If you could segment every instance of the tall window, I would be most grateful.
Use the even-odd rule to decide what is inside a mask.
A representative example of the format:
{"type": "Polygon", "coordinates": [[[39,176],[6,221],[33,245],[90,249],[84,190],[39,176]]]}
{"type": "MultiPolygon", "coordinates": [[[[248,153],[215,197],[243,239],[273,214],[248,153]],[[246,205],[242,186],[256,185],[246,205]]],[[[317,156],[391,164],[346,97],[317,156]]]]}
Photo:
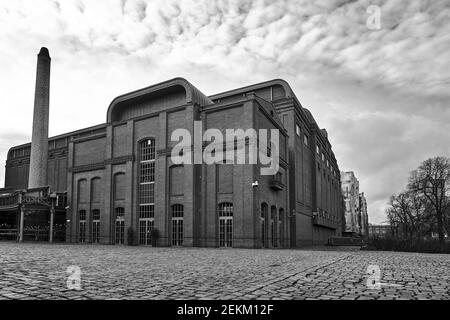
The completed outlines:
{"type": "Polygon", "coordinates": [[[277,210],[275,206],[272,206],[271,209],[270,229],[271,235],[270,234],[271,241],[271,245],[272,247],[276,247],[277,246],[276,239],[276,235],[277,229],[275,223],[276,218],[276,214],[277,210]]]}
{"type": "Polygon", "coordinates": [[[86,210],[80,210],[79,213],[79,242],[81,243],[85,243],[86,241],[86,210]]]}
{"type": "Polygon", "coordinates": [[[151,235],[154,225],[154,198],[155,176],[155,162],[156,158],[155,145],[155,139],[147,139],[139,143],[139,219],[139,243],[142,245],[151,245],[151,235]]]}
{"type": "Polygon", "coordinates": [[[301,135],[301,130],[299,125],[297,123],[295,127],[296,131],[296,135],[300,137],[301,135]]]}
{"type": "Polygon", "coordinates": [[[123,207],[117,207],[115,210],[116,221],[115,222],[115,244],[124,244],[125,224],[124,218],[125,210],[123,207]]]}
{"type": "Polygon", "coordinates": [[[266,218],[268,214],[268,207],[266,203],[262,203],[261,208],[261,244],[263,248],[267,246],[266,237],[266,218]]]}
{"type": "Polygon", "coordinates": [[[233,245],[233,203],[220,203],[219,206],[219,247],[232,247],[233,245]]]}
{"type": "Polygon", "coordinates": [[[92,243],[99,243],[100,241],[100,210],[96,209],[92,211],[92,243]]]}
{"type": "Polygon", "coordinates": [[[284,209],[282,208],[279,209],[278,224],[278,236],[279,246],[281,247],[283,246],[283,242],[284,234],[283,229],[284,213],[284,209]]]}
{"type": "Polygon", "coordinates": [[[183,246],[183,232],[184,212],[184,206],[179,204],[177,204],[172,206],[172,246],[183,246]]]}

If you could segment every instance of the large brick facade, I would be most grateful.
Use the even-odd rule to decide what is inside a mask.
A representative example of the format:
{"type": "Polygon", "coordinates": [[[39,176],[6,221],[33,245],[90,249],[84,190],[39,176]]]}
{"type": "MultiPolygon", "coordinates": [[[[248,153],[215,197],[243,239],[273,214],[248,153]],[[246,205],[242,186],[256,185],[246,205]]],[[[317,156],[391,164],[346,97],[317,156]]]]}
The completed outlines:
{"type": "MultiPolygon", "coordinates": [[[[282,80],[275,80],[207,97],[184,79],[178,78],[118,97],[110,105],[105,124],[50,138],[47,181],[51,191],[66,192],[68,197],[66,236],[68,242],[98,242],[106,244],[127,243],[167,246],[174,245],[211,247],[227,246],[251,248],[270,247],[293,247],[325,243],[330,236],[341,234],[343,207],[340,183],[340,172],[325,129],[320,129],[309,111],[303,108],[288,84],[282,80]],[[177,142],[170,141],[173,130],[182,128],[194,133],[194,121],[201,121],[204,130],[215,128],[224,133],[226,129],[280,129],[280,174],[276,176],[261,176],[260,165],[218,163],[213,165],[199,164],[176,165],[171,160],[171,150],[177,142]],[[143,158],[141,152],[153,147],[150,158],[143,158]],[[149,230],[158,230],[158,236],[147,240],[149,230]],[[151,168],[151,179],[143,178],[146,168],[151,168]],[[143,196],[144,189],[151,190],[151,194],[143,196]]],[[[8,153],[5,188],[27,189],[30,149],[28,144],[12,148],[8,153]]]]}

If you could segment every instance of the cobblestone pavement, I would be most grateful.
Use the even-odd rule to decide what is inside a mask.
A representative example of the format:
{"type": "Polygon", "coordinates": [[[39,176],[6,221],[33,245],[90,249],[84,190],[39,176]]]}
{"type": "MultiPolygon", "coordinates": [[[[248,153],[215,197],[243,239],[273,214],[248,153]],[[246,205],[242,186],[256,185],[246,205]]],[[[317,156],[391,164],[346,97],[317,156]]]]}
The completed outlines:
{"type": "Polygon", "coordinates": [[[64,245],[0,243],[0,299],[283,299],[450,299],[450,255],[440,255],[349,250],[329,250],[320,248],[311,250],[267,250],[180,248],[164,248],[64,245]],[[81,270],[81,290],[68,290],[68,266],[78,266],[81,270]],[[381,290],[367,285],[369,265],[378,265],[381,272],[381,290]]]}

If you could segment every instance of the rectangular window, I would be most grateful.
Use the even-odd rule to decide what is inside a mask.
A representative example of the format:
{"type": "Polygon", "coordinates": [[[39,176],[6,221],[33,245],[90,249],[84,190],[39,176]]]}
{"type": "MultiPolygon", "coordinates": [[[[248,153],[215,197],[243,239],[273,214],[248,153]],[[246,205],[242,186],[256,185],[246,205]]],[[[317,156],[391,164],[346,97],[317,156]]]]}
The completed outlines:
{"type": "Polygon", "coordinates": [[[117,219],[115,225],[115,243],[118,244],[124,244],[124,220],[122,219],[117,219]]]}
{"type": "Polygon", "coordinates": [[[140,209],[139,207],[140,213],[140,218],[142,219],[149,218],[153,218],[154,216],[154,206],[153,204],[151,205],[140,205],[140,209]]]}
{"type": "Polygon", "coordinates": [[[99,243],[100,241],[100,221],[93,221],[92,226],[92,243],[99,243]]]}
{"type": "Polygon", "coordinates": [[[155,143],[154,139],[143,140],[139,145],[139,193],[138,191],[139,199],[139,244],[144,245],[152,245],[151,236],[154,224],[154,204],[155,200],[154,197],[155,175],[155,160],[156,155],[155,148],[155,143]]]}
{"type": "Polygon", "coordinates": [[[100,210],[96,209],[92,211],[92,243],[99,243],[100,241],[100,210]]]}
{"type": "Polygon", "coordinates": [[[301,130],[299,125],[297,123],[296,126],[296,135],[300,137],[301,133],[301,130]]]}
{"type": "Polygon", "coordinates": [[[320,149],[318,145],[316,147],[316,151],[319,156],[320,154],[320,149]]]}
{"type": "Polygon", "coordinates": [[[151,184],[141,184],[139,191],[139,201],[141,205],[146,204],[153,204],[154,202],[154,185],[153,183],[151,184]]]}
{"type": "Polygon", "coordinates": [[[307,135],[305,133],[304,136],[304,143],[307,147],[309,143],[308,141],[309,139],[307,135]]]}
{"type": "Polygon", "coordinates": [[[155,180],[155,162],[153,161],[151,162],[145,162],[141,163],[140,170],[140,183],[145,183],[154,182],[155,180]]]}

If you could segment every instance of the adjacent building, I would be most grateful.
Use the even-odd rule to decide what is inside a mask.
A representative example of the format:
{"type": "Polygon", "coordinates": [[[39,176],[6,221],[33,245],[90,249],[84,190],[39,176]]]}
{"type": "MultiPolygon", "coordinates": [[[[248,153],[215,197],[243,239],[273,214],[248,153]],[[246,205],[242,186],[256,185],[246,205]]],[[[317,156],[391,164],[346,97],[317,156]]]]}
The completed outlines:
{"type": "Polygon", "coordinates": [[[349,236],[368,236],[368,221],[367,202],[364,193],[360,193],[359,182],[353,171],[341,172],[341,184],[344,203],[345,221],[343,233],[349,236]]]}
{"type": "Polygon", "coordinates": [[[359,194],[359,215],[360,235],[363,236],[368,236],[369,234],[369,224],[368,220],[367,201],[364,192],[363,192],[359,194]]]}
{"type": "MultiPolygon", "coordinates": [[[[184,78],[177,78],[122,95],[113,100],[108,109],[105,123],[48,139],[48,148],[33,148],[33,143],[12,147],[7,156],[5,188],[0,190],[0,234],[21,241],[40,239],[53,241],[57,239],[73,243],[129,244],[159,246],[195,246],[206,247],[283,248],[326,243],[329,237],[342,234],[343,208],[340,171],[325,129],[320,129],[309,110],[303,107],[287,82],[279,79],[240,88],[208,97],[184,78]],[[271,176],[261,176],[261,164],[236,164],[224,162],[212,164],[177,164],[172,161],[171,154],[176,142],[172,140],[172,132],[181,128],[195,135],[195,122],[200,123],[203,130],[215,128],[224,134],[227,129],[279,129],[279,172],[271,176]],[[47,169],[42,183],[44,171],[34,170],[41,167],[43,160],[47,169]],[[31,170],[33,175],[33,189],[29,184],[31,170]]],[[[48,115],[35,121],[41,129],[33,130],[33,141],[41,141],[48,124],[48,115]]],[[[247,148],[246,139],[223,148],[247,148]]],[[[352,217],[348,224],[350,231],[359,225],[352,217]]],[[[349,192],[359,194],[350,184],[349,192]]],[[[208,143],[200,142],[200,148],[206,148],[208,143]]],[[[43,109],[35,106],[35,114],[43,109]]],[[[351,202],[351,209],[360,205],[351,202]]]]}
{"type": "Polygon", "coordinates": [[[375,225],[369,224],[368,229],[368,234],[370,238],[382,238],[391,237],[396,234],[397,229],[389,225],[375,225]]]}

